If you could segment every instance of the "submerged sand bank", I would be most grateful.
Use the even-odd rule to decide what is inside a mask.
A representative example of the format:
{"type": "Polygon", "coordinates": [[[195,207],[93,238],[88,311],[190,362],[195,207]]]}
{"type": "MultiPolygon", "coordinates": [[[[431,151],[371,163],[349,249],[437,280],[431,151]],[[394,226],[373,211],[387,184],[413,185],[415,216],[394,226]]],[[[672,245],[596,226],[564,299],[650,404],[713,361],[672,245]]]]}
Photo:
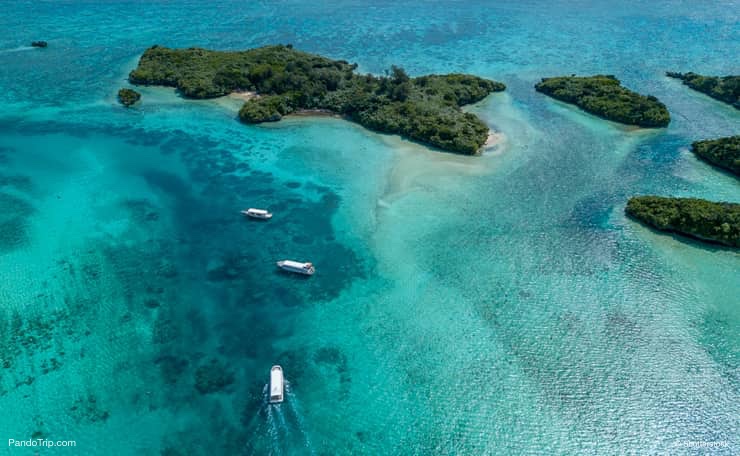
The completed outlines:
{"type": "Polygon", "coordinates": [[[500,144],[505,141],[505,135],[500,132],[489,131],[488,137],[482,147],[482,149],[486,149],[491,148],[500,144]]]}
{"type": "MultiPolygon", "coordinates": [[[[469,176],[480,176],[491,172],[495,167],[496,161],[486,160],[480,157],[442,152],[403,139],[398,136],[381,135],[382,140],[396,151],[395,162],[388,174],[385,190],[378,203],[380,207],[389,207],[392,203],[410,192],[419,191],[433,192],[442,187],[441,182],[448,181],[452,186],[457,179],[464,179],[469,176]]],[[[498,132],[492,132],[489,136],[489,140],[481,149],[481,155],[488,155],[489,151],[496,150],[495,156],[503,152],[507,143],[505,134],[498,132]]]]}
{"type": "Polygon", "coordinates": [[[505,150],[507,141],[507,137],[504,133],[500,132],[489,131],[488,137],[483,145],[478,152],[478,155],[497,155],[501,154],[505,150]]]}
{"type": "Polygon", "coordinates": [[[483,154],[487,152],[491,151],[495,149],[500,149],[506,142],[506,135],[501,132],[497,132],[490,130],[486,140],[479,150],[477,154],[483,154]]]}

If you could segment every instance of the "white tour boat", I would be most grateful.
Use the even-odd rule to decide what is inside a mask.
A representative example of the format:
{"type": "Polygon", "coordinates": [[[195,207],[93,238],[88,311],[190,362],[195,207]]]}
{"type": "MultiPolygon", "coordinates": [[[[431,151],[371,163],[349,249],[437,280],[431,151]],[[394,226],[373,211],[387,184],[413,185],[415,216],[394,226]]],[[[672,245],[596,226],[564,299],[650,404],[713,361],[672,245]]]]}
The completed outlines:
{"type": "Polygon", "coordinates": [[[309,262],[299,262],[291,260],[283,260],[277,262],[277,266],[282,269],[288,271],[308,275],[313,275],[315,271],[313,264],[309,262]]]}
{"type": "Polygon", "coordinates": [[[270,374],[270,392],[269,403],[279,403],[283,402],[284,398],[284,380],[282,368],[278,365],[274,365],[271,369],[270,374]]]}
{"type": "Polygon", "coordinates": [[[266,210],[253,208],[249,208],[241,211],[242,214],[253,218],[262,219],[269,219],[272,217],[272,213],[271,213],[266,210]]]}

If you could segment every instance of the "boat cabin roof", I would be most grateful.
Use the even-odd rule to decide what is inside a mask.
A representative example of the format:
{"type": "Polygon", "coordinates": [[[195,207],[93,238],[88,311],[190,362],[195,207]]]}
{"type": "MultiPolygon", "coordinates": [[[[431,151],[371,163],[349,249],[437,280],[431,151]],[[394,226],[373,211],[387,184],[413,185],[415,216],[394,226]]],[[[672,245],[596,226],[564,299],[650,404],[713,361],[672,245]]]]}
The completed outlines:
{"type": "Polygon", "coordinates": [[[270,377],[270,396],[282,396],[283,392],[283,376],[281,367],[277,366],[273,366],[271,370],[270,377]]]}
{"type": "Polygon", "coordinates": [[[264,215],[268,214],[268,211],[266,210],[261,209],[249,208],[247,211],[251,213],[264,215]]]}
{"type": "Polygon", "coordinates": [[[285,266],[299,268],[310,267],[310,263],[304,263],[291,260],[284,260],[283,265],[285,266]]]}

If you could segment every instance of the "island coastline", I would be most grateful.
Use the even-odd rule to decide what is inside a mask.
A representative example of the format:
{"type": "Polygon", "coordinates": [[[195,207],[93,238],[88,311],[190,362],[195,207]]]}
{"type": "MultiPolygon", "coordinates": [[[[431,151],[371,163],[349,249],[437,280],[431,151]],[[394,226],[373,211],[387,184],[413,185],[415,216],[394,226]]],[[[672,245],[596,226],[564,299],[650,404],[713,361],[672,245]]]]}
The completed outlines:
{"type": "Polygon", "coordinates": [[[402,68],[393,66],[384,76],[362,75],[355,72],[357,65],[295,50],[290,46],[276,45],[242,51],[215,51],[197,48],[175,49],[153,46],[144,52],[136,68],[128,75],[131,84],[173,86],[186,98],[216,98],[224,95],[245,101],[238,115],[243,123],[275,122],[290,114],[320,113],[324,115],[339,115],[368,129],[382,133],[396,134],[441,150],[468,155],[477,155],[486,142],[489,128],[476,115],[462,111],[461,107],[479,102],[491,93],[506,90],[502,83],[466,74],[433,75],[410,77],[402,68]]]}
{"type": "Polygon", "coordinates": [[[730,75],[721,77],[715,76],[707,76],[691,72],[686,73],[674,72],[670,71],[665,73],[668,77],[681,80],[683,84],[694,90],[704,94],[714,99],[730,105],[736,109],[740,109],[740,76],[736,75],[730,75]]]}
{"type": "MultiPolygon", "coordinates": [[[[350,117],[329,110],[313,109],[299,110],[285,116],[284,119],[294,119],[329,118],[340,119],[354,123],[350,117]]],[[[503,132],[490,129],[489,130],[486,140],[481,146],[476,153],[471,155],[479,156],[494,151],[498,151],[507,142],[508,138],[503,132]]],[[[395,138],[399,140],[420,146],[435,152],[449,152],[412,139],[406,138],[400,135],[391,133],[375,132],[369,131],[382,137],[395,138]]],[[[394,146],[399,147],[398,143],[394,143],[394,146]]],[[[361,125],[356,125],[360,128],[365,128],[361,125]]],[[[229,97],[221,97],[223,98],[232,99],[229,97]]],[[[451,154],[455,156],[460,154],[451,154]]]]}
{"type": "Polygon", "coordinates": [[[562,102],[574,105],[584,111],[604,119],[625,125],[643,128],[659,128],[666,127],[670,122],[670,115],[665,105],[652,95],[641,95],[622,86],[621,81],[612,75],[578,76],[574,75],[544,78],[535,85],[535,90],[562,102]]]}
{"type": "Polygon", "coordinates": [[[664,197],[651,195],[631,197],[625,208],[626,215],[635,220],[660,231],[669,232],[696,239],[705,242],[722,245],[734,248],[740,248],[740,204],[725,202],[715,202],[697,198],[664,197]]]}
{"type": "Polygon", "coordinates": [[[241,91],[237,90],[232,92],[227,95],[228,97],[236,100],[240,100],[245,102],[259,97],[256,91],[241,91]]]}
{"type": "Polygon", "coordinates": [[[740,135],[707,140],[696,141],[691,144],[691,152],[700,159],[732,175],[737,178],[740,178],[740,135]]]}

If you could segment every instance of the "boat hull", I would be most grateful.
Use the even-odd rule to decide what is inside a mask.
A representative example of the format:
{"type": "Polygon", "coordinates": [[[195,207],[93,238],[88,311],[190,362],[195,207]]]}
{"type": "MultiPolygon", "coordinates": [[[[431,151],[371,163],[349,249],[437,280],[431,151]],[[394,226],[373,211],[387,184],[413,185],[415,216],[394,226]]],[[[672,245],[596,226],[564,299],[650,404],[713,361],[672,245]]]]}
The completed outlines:
{"type": "Polygon", "coordinates": [[[271,219],[273,215],[272,213],[262,214],[256,213],[252,213],[248,211],[241,211],[242,214],[246,216],[254,219],[263,220],[267,220],[271,219]]]}
{"type": "Polygon", "coordinates": [[[276,365],[271,368],[270,375],[270,385],[269,390],[270,394],[269,401],[271,404],[275,404],[283,402],[284,398],[284,381],[283,372],[281,366],[276,365]]]}
{"type": "Polygon", "coordinates": [[[311,266],[307,268],[294,265],[289,262],[284,260],[285,261],[279,261],[276,263],[279,268],[285,271],[298,274],[311,276],[315,273],[315,267],[311,266]]]}

